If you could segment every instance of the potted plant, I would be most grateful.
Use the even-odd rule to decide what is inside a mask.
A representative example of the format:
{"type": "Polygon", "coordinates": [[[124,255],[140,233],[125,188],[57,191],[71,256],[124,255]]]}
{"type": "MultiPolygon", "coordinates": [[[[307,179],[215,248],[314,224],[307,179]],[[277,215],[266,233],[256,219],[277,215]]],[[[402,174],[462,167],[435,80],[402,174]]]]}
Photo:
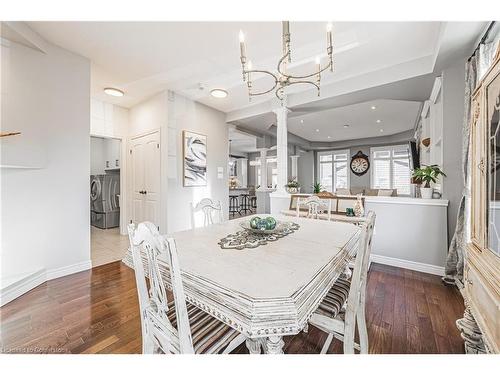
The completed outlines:
{"type": "Polygon", "coordinates": [[[316,194],[320,193],[323,187],[322,186],[319,182],[315,182],[313,185],[313,193],[316,194]]]}
{"type": "Polygon", "coordinates": [[[421,197],[425,199],[432,199],[433,189],[430,185],[431,182],[435,184],[440,175],[446,177],[446,174],[442,171],[438,165],[430,165],[428,166],[423,166],[414,170],[412,176],[414,179],[414,181],[418,181],[419,183],[424,184],[420,189],[421,193],[421,197]]]}
{"type": "Polygon", "coordinates": [[[288,193],[293,194],[295,194],[299,192],[300,190],[300,185],[298,182],[296,177],[292,177],[285,186],[288,193]]]}

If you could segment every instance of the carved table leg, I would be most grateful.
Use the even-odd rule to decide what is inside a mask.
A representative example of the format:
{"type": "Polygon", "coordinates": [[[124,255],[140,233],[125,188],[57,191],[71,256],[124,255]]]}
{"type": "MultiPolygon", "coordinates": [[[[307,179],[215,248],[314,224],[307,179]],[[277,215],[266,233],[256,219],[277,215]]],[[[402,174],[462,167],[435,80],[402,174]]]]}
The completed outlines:
{"type": "Polygon", "coordinates": [[[261,354],[261,341],[260,343],[259,339],[253,339],[247,338],[246,341],[246,346],[248,349],[250,354],[261,354]]]}
{"type": "Polygon", "coordinates": [[[464,312],[464,317],[456,321],[456,324],[461,333],[461,337],[465,340],[465,350],[466,354],[482,354],[486,353],[486,348],[484,342],[482,338],[482,334],[474,318],[466,301],[465,302],[466,308],[464,312]]]}
{"type": "Polygon", "coordinates": [[[283,354],[283,350],[284,342],[281,336],[270,336],[272,337],[267,337],[266,342],[266,352],[269,354],[283,354]]]}

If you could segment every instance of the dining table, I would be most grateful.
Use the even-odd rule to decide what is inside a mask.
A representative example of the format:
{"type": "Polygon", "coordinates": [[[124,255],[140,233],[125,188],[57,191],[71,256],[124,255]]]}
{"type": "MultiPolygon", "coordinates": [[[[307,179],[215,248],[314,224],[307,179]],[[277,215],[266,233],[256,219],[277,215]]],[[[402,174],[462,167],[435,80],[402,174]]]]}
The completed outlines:
{"type": "MultiPolygon", "coordinates": [[[[186,300],[245,335],[247,347],[251,353],[260,353],[262,347],[265,353],[283,353],[284,336],[297,334],[307,328],[308,322],[322,300],[355,255],[360,235],[360,226],[350,223],[273,215],[278,222],[295,222],[295,230],[284,236],[272,237],[251,247],[228,248],[223,246],[224,239],[246,231],[241,224],[247,222],[257,214],[203,227],[166,234],[174,239],[176,244],[186,300]]],[[[171,287],[167,257],[160,255],[158,259],[160,271],[167,287],[171,287]]],[[[129,266],[133,267],[130,248],[123,261],[129,266]]]]}

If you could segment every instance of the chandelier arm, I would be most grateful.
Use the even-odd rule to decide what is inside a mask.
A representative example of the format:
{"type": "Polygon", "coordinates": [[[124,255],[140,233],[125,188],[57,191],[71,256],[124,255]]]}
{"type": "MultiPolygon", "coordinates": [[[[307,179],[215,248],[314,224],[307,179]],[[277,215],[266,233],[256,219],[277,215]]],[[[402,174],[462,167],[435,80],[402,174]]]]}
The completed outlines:
{"type": "Polygon", "coordinates": [[[267,74],[273,77],[275,81],[273,86],[269,89],[268,90],[254,93],[249,93],[250,96],[254,96],[266,94],[274,90],[277,86],[279,82],[279,81],[275,74],[272,73],[268,71],[260,70],[247,70],[246,69],[245,74],[252,73],[262,73],[267,74]]]}
{"type": "Polygon", "coordinates": [[[293,81],[289,82],[289,87],[290,85],[299,84],[310,84],[314,86],[319,90],[320,90],[320,86],[317,84],[311,81],[304,80],[301,80],[297,81],[293,81]]]}
{"type": "Polygon", "coordinates": [[[318,75],[330,68],[332,64],[331,60],[328,64],[318,71],[315,72],[307,75],[301,76],[297,76],[280,73],[284,75],[286,78],[291,79],[296,79],[300,80],[310,78],[318,75]]]}
{"type": "Polygon", "coordinates": [[[288,50],[288,52],[284,55],[283,55],[279,61],[277,66],[277,70],[280,75],[287,76],[287,74],[281,71],[281,66],[283,62],[287,59],[290,54],[290,50],[288,50]]]}

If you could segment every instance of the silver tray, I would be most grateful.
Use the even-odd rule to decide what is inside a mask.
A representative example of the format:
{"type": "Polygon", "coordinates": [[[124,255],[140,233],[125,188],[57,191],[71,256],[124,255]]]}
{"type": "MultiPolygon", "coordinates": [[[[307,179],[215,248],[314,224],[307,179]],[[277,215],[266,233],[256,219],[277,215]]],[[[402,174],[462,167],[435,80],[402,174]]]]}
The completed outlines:
{"type": "Polygon", "coordinates": [[[250,223],[249,221],[245,221],[239,223],[242,228],[251,232],[258,234],[272,234],[276,233],[281,232],[287,229],[292,223],[290,222],[277,221],[276,226],[274,229],[270,230],[261,229],[257,229],[251,228],[250,223]]]}

